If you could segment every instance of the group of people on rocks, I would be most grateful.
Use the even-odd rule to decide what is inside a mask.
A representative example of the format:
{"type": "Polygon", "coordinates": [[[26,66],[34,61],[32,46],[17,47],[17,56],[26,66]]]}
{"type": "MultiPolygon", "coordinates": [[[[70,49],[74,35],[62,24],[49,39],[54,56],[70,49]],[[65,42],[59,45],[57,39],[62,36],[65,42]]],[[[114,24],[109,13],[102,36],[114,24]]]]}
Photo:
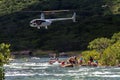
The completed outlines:
{"type": "Polygon", "coordinates": [[[59,61],[59,59],[54,56],[54,59],[52,59],[48,62],[51,64],[52,64],[57,61],[59,62],[62,67],[67,67],[80,66],[78,65],[85,66],[97,66],[98,65],[98,61],[92,58],[94,57],[90,56],[87,64],[82,63],[84,62],[84,58],[83,58],[81,53],[80,57],[74,56],[69,57],[67,60],[63,61],[59,61]]]}
{"type": "Polygon", "coordinates": [[[79,58],[78,58],[75,56],[70,57],[66,60],[68,61],[65,61],[61,62],[61,65],[65,65],[65,64],[73,66],[75,65],[76,66],[80,65],[83,66],[98,66],[98,61],[92,58],[94,57],[90,56],[90,57],[87,64],[83,64],[84,60],[84,59],[81,54],[79,58]]]}

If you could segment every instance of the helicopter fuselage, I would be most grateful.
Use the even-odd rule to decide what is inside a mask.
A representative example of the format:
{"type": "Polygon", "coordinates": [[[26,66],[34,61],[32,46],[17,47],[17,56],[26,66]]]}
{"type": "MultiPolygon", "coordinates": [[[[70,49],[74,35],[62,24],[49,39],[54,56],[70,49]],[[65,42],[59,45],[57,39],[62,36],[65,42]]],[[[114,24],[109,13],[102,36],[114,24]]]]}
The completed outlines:
{"type": "Polygon", "coordinates": [[[44,19],[34,19],[30,22],[30,26],[33,27],[38,27],[36,28],[40,29],[40,27],[45,27],[47,30],[47,26],[51,25],[52,21],[46,19],[42,20],[44,19]]]}

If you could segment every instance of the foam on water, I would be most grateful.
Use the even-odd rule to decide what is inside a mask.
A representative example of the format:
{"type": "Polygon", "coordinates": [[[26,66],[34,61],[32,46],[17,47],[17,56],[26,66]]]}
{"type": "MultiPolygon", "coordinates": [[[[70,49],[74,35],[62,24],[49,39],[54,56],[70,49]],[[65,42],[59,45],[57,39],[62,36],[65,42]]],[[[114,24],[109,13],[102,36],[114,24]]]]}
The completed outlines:
{"type": "Polygon", "coordinates": [[[31,57],[31,59],[41,59],[38,57],[31,57]]]}
{"type": "MultiPolygon", "coordinates": [[[[67,80],[67,78],[71,78],[69,79],[72,80],[72,78],[74,77],[79,79],[73,79],[74,80],[79,80],[86,77],[88,78],[88,77],[90,78],[95,77],[95,80],[96,80],[97,77],[102,78],[102,80],[104,80],[105,77],[105,80],[107,80],[106,78],[110,77],[111,78],[120,78],[120,68],[118,67],[111,67],[107,68],[103,67],[78,67],[64,68],[60,67],[58,62],[57,62],[52,65],[50,65],[47,61],[46,59],[44,62],[44,58],[40,58],[32,57],[34,58],[30,58],[29,61],[22,61],[20,58],[19,60],[17,59],[10,63],[11,64],[5,65],[4,64],[5,72],[5,76],[7,80],[17,80],[17,78],[22,78],[19,80],[23,80],[21,79],[24,78],[24,80],[27,80],[28,78],[25,79],[25,77],[29,77],[32,76],[31,78],[35,78],[36,80],[40,80],[41,77],[41,80],[44,79],[49,78],[47,79],[54,78],[52,79],[57,80],[57,78],[64,78],[60,80],[67,80]]],[[[91,78],[90,80],[92,80],[91,78]]],[[[30,80],[32,79],[29,79],[30,80]]]]}
{"type": "Polygon", "coordinates": [[[59,66],[60,64],[57,60],[56,62],[51,65],[53,66],[59,66]]]}
{"type": "Polygon", "coordinates": [[[34,67],[39,66],[37,67],[42,66],[44,66],[42,67],[47,66],[52,66],[50,64],[46,62],[47,63],[36,63],[30,62],[27,62],[23,63],[11,63],[8,65],[4,65],[4,67],[16,68],[20,68],[25,66],[29,66],[27,67],[32,66],[34,67]]]}
{"type": "Polygon", "coordinates": [[[9,72],[4,75],[9,76],[32,76],[36,74],[34,73],[35,74],[29,73],[24,73],[14,72],[10,72],[9,74],[9,72]]]}

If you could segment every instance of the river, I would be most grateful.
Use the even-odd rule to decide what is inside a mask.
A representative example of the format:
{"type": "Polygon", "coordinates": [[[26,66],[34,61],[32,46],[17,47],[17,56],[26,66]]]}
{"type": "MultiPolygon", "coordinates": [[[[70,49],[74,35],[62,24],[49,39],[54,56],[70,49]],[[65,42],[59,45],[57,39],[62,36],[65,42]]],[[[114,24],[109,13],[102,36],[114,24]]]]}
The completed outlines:
{"type": "MultiPolygon", "coordinates": [[[[69,67],[63,68],[57,65],[52,65],[48,64],[49,58],[42,58],[32,57],[30,58],[25,58],[15,59],[8,64],[9,65],[4,65],[5,71],[5,80],[120,80],[120,67],[71,67],[71,68],[69,67]]],[[[63,58],[60,59],[63,60],[63,58]]]]}

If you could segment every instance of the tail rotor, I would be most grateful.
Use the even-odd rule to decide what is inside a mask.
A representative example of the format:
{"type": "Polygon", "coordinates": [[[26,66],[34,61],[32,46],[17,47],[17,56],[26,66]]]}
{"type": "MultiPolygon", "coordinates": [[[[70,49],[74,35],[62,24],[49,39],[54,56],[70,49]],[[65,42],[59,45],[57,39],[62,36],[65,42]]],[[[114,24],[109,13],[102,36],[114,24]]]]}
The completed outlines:
{"type": "Polygon", "coordinates": [[[73,22],[76,22],[76,14],[75,11],[72,17],[73,22]]]}

